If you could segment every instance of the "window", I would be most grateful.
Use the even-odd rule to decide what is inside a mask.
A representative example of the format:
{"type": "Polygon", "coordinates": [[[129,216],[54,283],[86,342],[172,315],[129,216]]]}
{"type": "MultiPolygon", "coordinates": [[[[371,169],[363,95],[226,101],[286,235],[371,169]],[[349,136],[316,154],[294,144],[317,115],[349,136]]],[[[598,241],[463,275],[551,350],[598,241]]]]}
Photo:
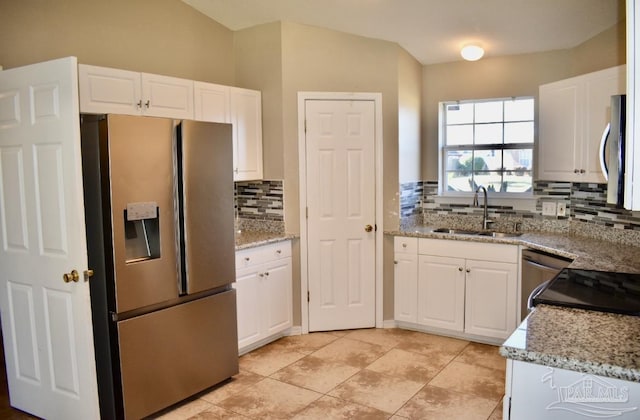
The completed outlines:
{"type": "Polygon", "coordinates": [[[441,149],[441,189],[444,194],[473,192],[480,186],[485,186],[488,191],[503,193],[532,193],[532,178],[534,135],[534,100],[531,96],[515,98],[479,100],[441,103],[441,129],[440,133],[441,149]]]}

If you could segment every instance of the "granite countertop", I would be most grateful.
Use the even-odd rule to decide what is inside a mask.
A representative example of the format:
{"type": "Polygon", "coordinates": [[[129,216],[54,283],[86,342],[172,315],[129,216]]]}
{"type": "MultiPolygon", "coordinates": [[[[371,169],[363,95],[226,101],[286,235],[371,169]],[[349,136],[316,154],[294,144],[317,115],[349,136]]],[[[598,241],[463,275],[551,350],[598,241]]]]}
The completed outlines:
{"type": "Polygon", "coordinates": [[[235,235],[236,251],[255,247],[271,243],[279,242],[296,238],[296,235],[278,232],[251,230],[238,230],[235,235]]]}
{"type": "Polygon", "coordinates": [[[535,309],[500,348],[501,355],[511,359],[635,382],[640,382],[640,317],[558,307],[546,305],[538,305],[535,309]]]}
{"type": "Polygon", "coordinates": [[[636,247],[587,237],[564,234],[541,232],[524,233],[520,236],[512,237],[496,238],[487,236],[440,233],[433,232],[434,227],[424,226],[405,230],[385,231],[385,234],[397,236],[419,237],[491,243],[502,243],[527,246],[526,247],[573,259],[571,268],[634,273],[640,273],[640,247],[636,247]]]}

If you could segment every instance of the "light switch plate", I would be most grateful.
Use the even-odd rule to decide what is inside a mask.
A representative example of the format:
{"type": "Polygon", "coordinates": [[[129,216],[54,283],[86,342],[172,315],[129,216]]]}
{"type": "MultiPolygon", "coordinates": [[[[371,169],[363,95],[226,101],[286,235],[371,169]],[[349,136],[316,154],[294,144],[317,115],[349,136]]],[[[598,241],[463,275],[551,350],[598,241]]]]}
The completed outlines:
{"type": "Polygon", "coordinates": [[[557,205],[557,216],[566,216],[566,203],[562,202],[558,202],[557,205]]]}
{"type": "Polygon", "coordinates": [[[547,216],[556,216],[556,202],[543,202],[542,205],[542,215],[547,216]]]}

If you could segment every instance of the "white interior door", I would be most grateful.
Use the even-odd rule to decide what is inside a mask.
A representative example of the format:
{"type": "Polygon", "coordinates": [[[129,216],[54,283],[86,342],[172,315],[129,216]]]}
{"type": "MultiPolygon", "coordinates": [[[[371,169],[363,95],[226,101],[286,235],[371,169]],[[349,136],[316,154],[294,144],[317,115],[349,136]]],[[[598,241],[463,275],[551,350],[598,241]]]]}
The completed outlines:
{"type": "Polygon", "coordinates": [[[12,406],[46,419],[94,419],[99,417],[89,289],[83,275],[87,262],[80,152],[79,116],[76,57],[72,57],[0,72],[0,306],[10,400],[12,406]],[[75,269],[80,273],[78,282],[64,283],[63,274],[75,269]]]}
{"type": "Polygon", "coordinates": [[[309,331],[375,327],[375,102],[364,100],[306,100],[305,105],[306,133],[307,197],[307,241],[309,308],[309,331]]]}

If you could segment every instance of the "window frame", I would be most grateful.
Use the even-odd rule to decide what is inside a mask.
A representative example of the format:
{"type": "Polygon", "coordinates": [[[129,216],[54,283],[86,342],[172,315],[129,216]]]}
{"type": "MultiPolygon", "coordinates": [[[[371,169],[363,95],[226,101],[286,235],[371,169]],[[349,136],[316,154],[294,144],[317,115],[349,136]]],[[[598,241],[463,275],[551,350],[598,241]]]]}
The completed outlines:
{"type": "MultiPolygon", "coordinates": [[[[447,186],[447,151],[458,150],[470,151],[489,150],[498,150],[502,152],[506,150],[525,149],[531,149],[531,190],[523,192],[505,192],[491,191],[492,197],[515,199],[530,199],[533,195],[535,162],[537,158],[535,151],[537,140],[536,98],[532,95],[522,96],[443,101],[439,102],[438,129],[438,194],[442,196],[455,197],[472,197],[475,191],[448,191],[447,186]],[[514,100],[531,99],[533,103],[533,115],[531,120],[505,121],[504,116],[504,105],[502,119],[499,121],[475,123],[475,117],[472,123],[474,131],[477,125],[501,123],[504,137],[504,122],[533,122],[533,142],[506,143],[451,145],[446,145],[446,107],[450,105],[472,104],[514,100]]],[[[498,172],[504,172],[503,168],[498,172]]]]}

